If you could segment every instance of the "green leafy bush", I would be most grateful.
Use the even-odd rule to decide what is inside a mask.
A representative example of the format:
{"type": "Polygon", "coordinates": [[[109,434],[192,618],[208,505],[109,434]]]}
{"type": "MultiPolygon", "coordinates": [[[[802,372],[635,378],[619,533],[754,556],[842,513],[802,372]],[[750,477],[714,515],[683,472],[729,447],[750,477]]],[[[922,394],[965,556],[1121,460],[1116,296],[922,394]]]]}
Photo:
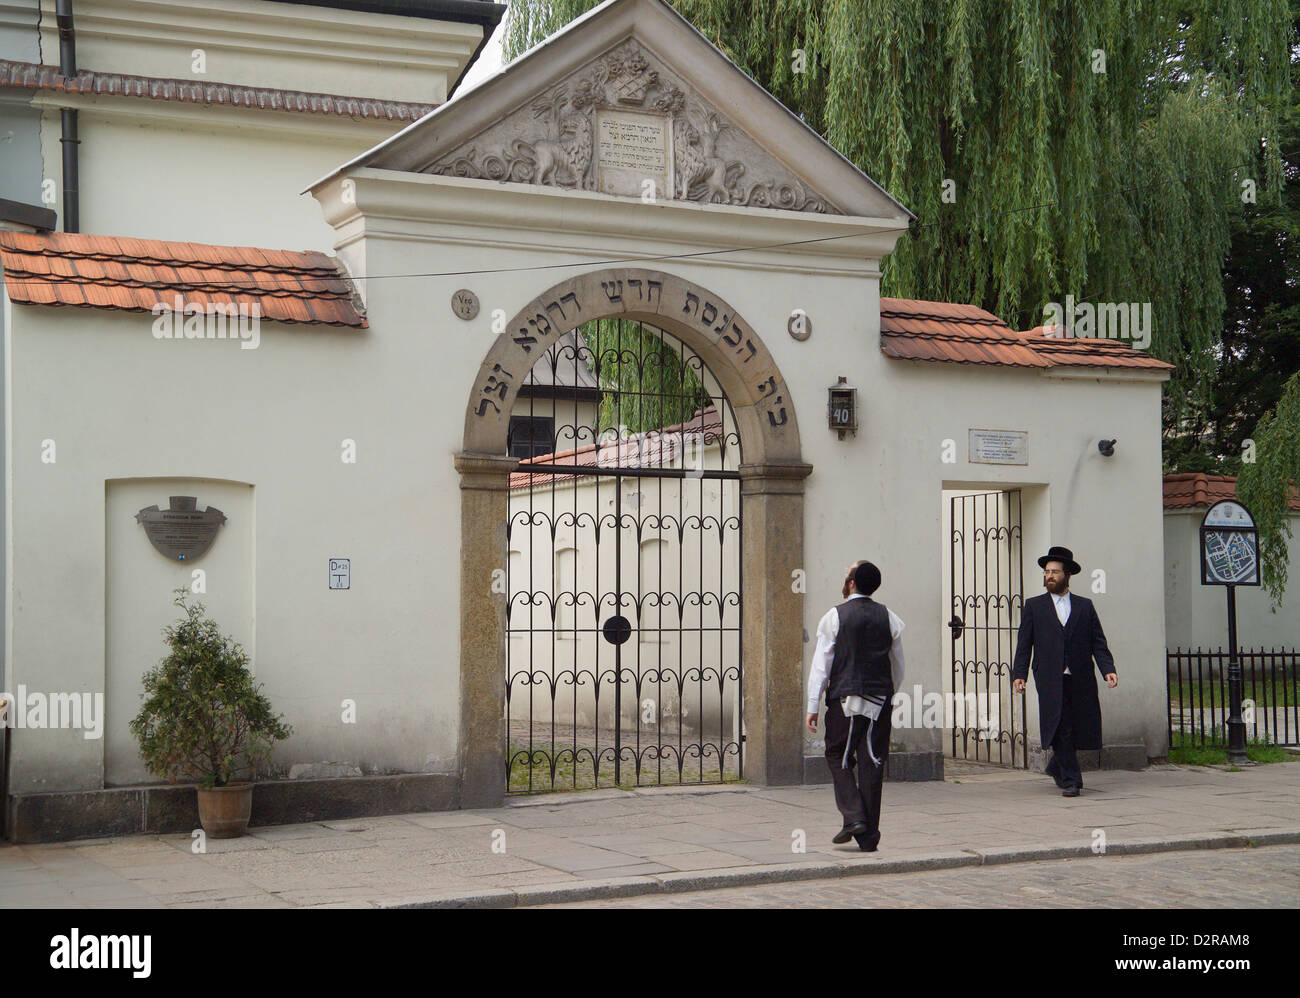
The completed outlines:
{"type": "Polygon", "coordinates": [[[175,602],[187,615],[162,631],[171,653],[144,676],[141,711],[130,723],[149,772],[173,782],[193,780],[206,787],[224,787],[245,771],[254,779],[269,758],[272,742],[290,737],[292,728],[282,723],[282,715],[275,715],[248,668],[248,658],[241,646],[219,633],[216,623],[205,616],[203,603],[187,604],[188,589],[177,589],[175,602]]]}

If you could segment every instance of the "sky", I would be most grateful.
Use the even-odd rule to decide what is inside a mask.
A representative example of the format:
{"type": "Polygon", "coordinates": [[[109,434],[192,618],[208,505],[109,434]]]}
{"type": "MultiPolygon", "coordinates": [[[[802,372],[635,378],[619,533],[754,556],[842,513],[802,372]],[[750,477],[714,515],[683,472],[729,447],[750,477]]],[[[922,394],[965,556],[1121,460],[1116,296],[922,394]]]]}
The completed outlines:
{"type": "Polygon", "coordinates": [[[502,42],[506,27],[506,18],[503,18],[476,62],[469,70],[457,91],[458,95],[470,89],[486,78],[496,73],[501,67],[503,62],[502,51],[502,42]]]}

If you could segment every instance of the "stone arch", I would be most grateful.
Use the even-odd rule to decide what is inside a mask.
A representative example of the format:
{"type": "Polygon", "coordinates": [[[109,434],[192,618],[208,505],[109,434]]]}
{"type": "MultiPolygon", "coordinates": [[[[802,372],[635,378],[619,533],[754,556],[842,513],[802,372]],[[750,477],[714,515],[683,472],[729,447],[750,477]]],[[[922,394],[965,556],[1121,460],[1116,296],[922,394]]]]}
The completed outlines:
{"type": "Polygon", "coordinates": [[[678,337],[701,358],[726,393],[739,428],[745,461],[740,467],[743,515],[742,584],[746,606],[742,634],[746,777],[764,784],[802,783],[802,594],[795,592],[791,574],[803,567],[803,480],[813,469],[802,461],[796,413],[786,384],[766,345],[734,307],[707,289],[668,272],[616,267],[572,277],[536,297],[515,316],[487,352],[467,400],[462,451],[455,456],[462,489],[460,655],[461,670],[460,759],[461,806],[489,806],[502,800],[505,765],[505,597],[492,583],[504,563],[508,476],[518,462],[506,453],[510,413],[524,378],[535,362],[562,334],[595,319],[618,318],[645,321],[678,337]]]}

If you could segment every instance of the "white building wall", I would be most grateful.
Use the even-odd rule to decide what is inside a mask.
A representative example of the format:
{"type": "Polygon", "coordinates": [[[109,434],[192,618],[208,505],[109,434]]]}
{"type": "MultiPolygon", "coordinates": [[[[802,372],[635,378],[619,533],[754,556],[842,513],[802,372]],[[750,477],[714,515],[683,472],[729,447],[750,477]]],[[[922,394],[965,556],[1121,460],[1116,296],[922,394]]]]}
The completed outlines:
{"type": "MultiPolygon", "coordinates": [[[[406,122],[122,97],[12,90],[0,110],[0,118],[14,123],[17,155],[2,184],[14,198],[35,202],[50,183],[63,228],[61,108],[78,109],[80,232],[287,249],[330,249],[334,237],[304,187],[400,130],[406,122]]],[[[442,103],[482,39],[481,26],[420,18],[255,0],[214,0],[200,4],[161,0],[78,0],[74,10],[77,67],[81,70],[426,104],[442,103]]],[[[9,49],[0,56],[57,65],[59,49],[54,0],[40,0],[37,28],[37,2],[0,4],[0,39],[9,49]],[[30,22],[29,42],[19,32],[30,22]]]]}
{"type": "MultiPolygon", "coordinates": [[[[147,315],[15,306],[10,336],[13,584],[10,681],[55,689],[102,691],[114,621],[154,620],[175,573],[160,555],[150,578],[110,601],[106,593],[105,483],[119,479],[204,478],[244,484],[255,498],[252,550],[253,636],[257,677],[296,731],[275,753],[276,764],[347,760],[369,772],[454,770],[459,712],[459,484],[452,458],[462,447],[466,401],[491,342],[494,310],[510,315],[562,277],[605,266],[589,262],[694,253],[711,245],[767,245],[854,223],[694,205],[645,206],[608,198],[423,177],[392,185],[379,181],[357,183],[365,218],[339,221],[338,244],[368,296],[369,331],[263,325],[258,350],[243,350],[233,341],[155,341],[147,315]],[[464,286],[481,296],[481,314],[468,324],[451,314],[450,296],[464,286]],[[352,558],[352,590],[327,589],[329,558],[352,558]],[[39,460],[44,439],[58,441],[57,464],[39,460]],[[340,722],[345,699],[357,702],[357,724],[340,722]],[[357,441],[357,463],[340,461],[344,440],[357,441]]],[[[652,264],[708,288],[735,306],[765,342],[787,382],[812,475],[806,480],[805,562],[782,571],[807,573],[805,660],[789,665],[806,673],[816,622],[840,597],[845,564],[869,556],[885,575],[880,597],[907,622],[908,681],[941,691],[947,619],[940,498],[945,488],[1017,485],[1043,494],[1026,508],[1027,560],[1045,542],[1070,545],[1087,571],[1105,569],[1106,589],[1093,594],[1122,678],[1119,690],[1102,692],[1104,728],[1109,743],[1146,742],[1150,756],[1163,754],[1164,731],[1162,544],[1158,384],[1045,378],[1034,372],[892,361],[880,352],[877,270],[857,247],[831,242],[811,249],[749,250],[652,264]],[[964,439],[971,426],[1029,430],[1031,460],[1026,468],[967,464],[964,439]],[[842,374],[860,389],[860,430],[844,441],[824,425],[826,390],[842,374]],[[797,307],[813,318],[814,336],[801,344],[787,335],[786,320],[797,307]],[[1101,438],[1120,438],[1113,459],[1096,453],[1101,438]],[[957,441],[957,463],[941,460],[945,439],[957,441]]],[[[56,732],[15,732],[13,792],[99,787],[107,745],[56,732]]],[[[940,730],[906,730],[895,739],[902,747],[938,749],[940,730]]],[[[117,739],[128,716],[108,717],[117,739]]]]}
{"type": "MultiPolygon", "coordinates": [[[[149,315],[15,307],[9,354],[19,376],[11,382],[13,598],[9,683],[36,689],[104,692],[105,671],[129,684],[162,656],[165,646],[154,626],[169,610],[178,567],[156,553],[132,518],[123,537],[121,502],[105,503],[106,483],[119,479],[204,478],[242,484],[257,500],[234,504],[211,552],[192,566],[209,569],[207,602],[222,629],[246,644],[266,694],[296,730],[276,754],[277,764],[348,760],[369,772],[454,770],[458,711],[456,646],[458,490],[447,447],[430,448],[427,372],[437,370],[430,340],[388,324],[391,335],[318,327],[262,327],[260,348],[243,351],[235,341],[162,341],[153,339],[149,315]],[[122,587],[105,552],[123,543],[148,568],[122,587]],[[328,589],[329,558],[352,558],[351,590],[328,589]],[[251,530],[251,578],[218,570],[228,556],[245,553],[251,530]],[[57,463],[41,462],[42,440],[56,442],[57,463]],[[342,724],[343,700],[357,704],[357,724],[342,724]],[[250,618],[230,589],[255,594],[250,618]],[[357,463],[342,462],[344,440],[356,441],[357,463]],[[126,647],[109,637],[129,633],[126,647]]],[[[107,753],[113,776],[126,724],[137,708],[119,686],[109,692],[105,739],[85,740],[78,731],[14,731],[13,792],[100,787],[107,753]]],[[[226,488],[194,488],[200,507],[229,501],[226,488]]],[[[170,486],[159,482],[151,500],[164,506],[170,486]]]]}
{"type": "MultiPolygon", "coordinates": [[[[481,26],[367,12],[251,0],[205,0],[201,3],[172,0],[78,0],[74,6],[78,67],[105,72],[429,103],[441,103],[483,37],[481,26]]],[[[47,62],[56,63],[59,48],[54,0],[41,0],[41,43],[47,62]]]]}
{"type": "MultiPolygon", "coordinates": [[[[84,100],[79,118],[79,211],[81,232],[179,241],[329,251],[334,237],[314,201],[300,191],[323,173],[397,131],[401,123],[357,121],[341,117],[297,113],[210,108],[124,98],[84,100]]],[[[43,108],[41,134],[44,168],[60,196],[54,208],[63,216],[59,104],[46,96],[34,102],[43,108]]]]}

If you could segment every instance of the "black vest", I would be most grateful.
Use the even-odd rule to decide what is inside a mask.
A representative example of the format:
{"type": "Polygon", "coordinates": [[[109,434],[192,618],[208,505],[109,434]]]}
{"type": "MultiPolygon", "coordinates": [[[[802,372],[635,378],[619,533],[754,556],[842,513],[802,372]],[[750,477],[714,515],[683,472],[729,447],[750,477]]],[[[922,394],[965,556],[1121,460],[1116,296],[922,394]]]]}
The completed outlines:
{"type": "Polygon", "coordinates": [[[887,607],[866,597],[852,598],[836,607],[839,623],[833,654],[826,695],[827,702],[848,696],[891,696],[893,692],[891,668],[888,653],[893,641],[887,607]]]}

